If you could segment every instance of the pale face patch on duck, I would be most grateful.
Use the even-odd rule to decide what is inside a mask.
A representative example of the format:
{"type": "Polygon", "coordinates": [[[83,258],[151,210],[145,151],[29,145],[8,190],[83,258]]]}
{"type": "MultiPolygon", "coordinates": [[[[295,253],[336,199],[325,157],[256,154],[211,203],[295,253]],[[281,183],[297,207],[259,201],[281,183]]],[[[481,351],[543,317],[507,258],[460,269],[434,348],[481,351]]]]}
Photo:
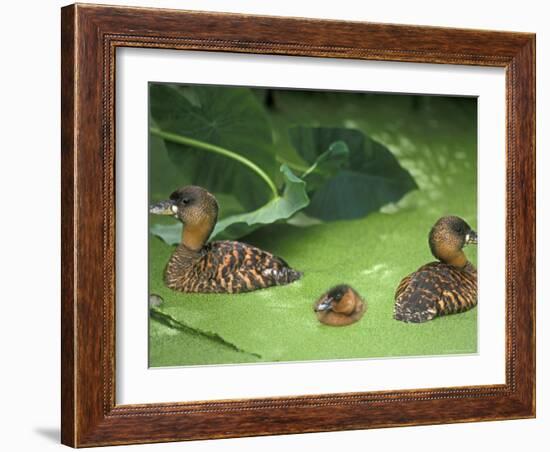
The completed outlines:
{"type": "Polygon", "coordinates": [[[476,232],[472,230],[466,234],[465,240],[465,244],[468,245],[477,245],[478,238],[476,232]]]}

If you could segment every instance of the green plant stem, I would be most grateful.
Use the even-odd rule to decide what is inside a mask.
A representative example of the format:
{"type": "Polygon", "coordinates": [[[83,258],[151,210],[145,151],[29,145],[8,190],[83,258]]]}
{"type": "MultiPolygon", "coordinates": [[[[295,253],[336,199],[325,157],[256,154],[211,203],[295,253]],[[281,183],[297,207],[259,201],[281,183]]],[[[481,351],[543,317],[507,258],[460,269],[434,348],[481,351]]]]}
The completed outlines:
{"type": "Polygon", "coordinates": [[[297,171],[301,171],[303,175],[299,176],[302,179],[304,179],[317,169],[318,163],[316,162],[312,165],[309,167],[293,163],[284,159],[277,157],[278,162],[286,165],[290,168],[297,171]]]}
{"type": "Polygon", "coordinates": [[[278,196],[278,191],[276,186],[272,179],[259,167],[254,163],[246,158],[236,153],[216,145],[197,140],[184,136],[163,131],[157,128],[150,128],[150,133],[168,141],[200,149],[219,154],[237,161],[250,169],[266,182],[273,194],[274,198],[278,196]]]}
{"type": "Polygon", "coordinates": [[[276,160],[280,163],[285,164],[290,168],[293,170],[304,172],[308,170],[308,167],[292,162],[289,161],[279,156],[276,156],[276,160]]]}
{"type": "Polygon", "coordinates": [[[301,177],[303,179],[305,179],[310,174],[316,170],[317,166],[317,162],[316,162],[304,172],[303,173],[301,177]]]}

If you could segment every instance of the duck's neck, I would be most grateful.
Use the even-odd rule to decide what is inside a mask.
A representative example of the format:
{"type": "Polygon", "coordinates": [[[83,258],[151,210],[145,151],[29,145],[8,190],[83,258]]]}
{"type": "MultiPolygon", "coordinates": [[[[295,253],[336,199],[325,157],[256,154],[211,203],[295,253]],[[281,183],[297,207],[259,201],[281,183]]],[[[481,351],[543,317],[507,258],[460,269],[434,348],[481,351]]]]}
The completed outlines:
{"type": "Polygon", "coordinates": [[[185,225],[182,233],[182,237],[181,244],[193,251],[199,251],[204,246],[210,235],[213,229],[213,225],[206,223],[202,223],[197,225],[185,225]]]}
{"type": "Polygon", "coordinates": [[[445,260],[442,261],[446,263],[446,264],[451,265],[458,268],[464,268],[469,262],[466,256],[462,250],[454,255],[449,257],[445,260]]]}
{"type": "Polygon", "coordinates": [[[430,246],[432,253],[437,259],[446,264],[451,265],[458,268],[463,268],[469,263],[467,258],[461,247],[459,249],[455,244],[449,243],[446,241],[435,241],[430,238],[430,246]]]}

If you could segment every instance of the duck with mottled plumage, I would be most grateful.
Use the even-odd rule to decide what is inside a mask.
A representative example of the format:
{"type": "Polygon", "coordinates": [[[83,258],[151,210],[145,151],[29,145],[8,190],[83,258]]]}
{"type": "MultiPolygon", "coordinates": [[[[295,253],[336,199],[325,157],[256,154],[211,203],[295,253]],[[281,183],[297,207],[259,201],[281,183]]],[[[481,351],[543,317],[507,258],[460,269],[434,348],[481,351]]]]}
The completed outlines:
{"type": "Polygon", "coordinates": [[[439,316],[464,312],[471,309],[477,305],[477,271],[473,264],[469,262],[463,250],[464,245],[477,244],[477,234],[463,219],[456,216],[447,216],[439,219],[432,228],[429,235],[429,245],[432,253],[439,261],[428,263],[406,277],[400,282],[395,295],[394,318],[403,322],[420,323],[431,320],[439,316]]]}
{"type": "Polygon", "coordinates": [[[315,302],[313,307],[319,321],[324,324],[332,326],[345,326],[350,325],[360,320],[363,316],[367,307],[366,303],[356,291],[350,286],[346,284],[341,284],[330,289],[315,302]]]}
{"type": "Polygon", "coordinates": [[[202,187],[194,186],[185,186],[173,192],[168,200],[159,202],[149,208],[151,213],[161,215],[171,215],[183,222],[184,226],[181,242],[170,258],[165,269],[164,278],[165,284],[171,289],[183,292],[208,293],[233,293],[246,292],[278,285],[285,285],[300,279],[301,273],[289,267],[284,260],[256,247],[236,241],[215,241],[207,243],[217,221],[218,213],[218,204],[214,196],[202,187]]]}

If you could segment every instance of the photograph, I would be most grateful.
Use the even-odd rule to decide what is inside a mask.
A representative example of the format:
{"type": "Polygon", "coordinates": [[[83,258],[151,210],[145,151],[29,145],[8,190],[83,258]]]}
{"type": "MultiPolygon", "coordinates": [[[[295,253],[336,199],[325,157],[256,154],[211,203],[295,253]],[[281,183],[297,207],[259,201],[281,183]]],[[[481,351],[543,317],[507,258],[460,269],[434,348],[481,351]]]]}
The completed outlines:
{"type": "Polygon", "coordinates": [[[149,206],[149,242],[148,251],[149,367],[191,366],[477,354],[478,350],[477,291],[477,193],[478,101],[476,96],[452,96],[167,83],[150,81],[148,85],[149,206]]]}
{"type": "MultiPolygon", "coordinates": [[[[28,397],[11,390],[9,413],[23,413],[10,445],[35,437],[27,450],[46,450],[45,443],[75,447],[128,446],[167,443],[251,450],[279,450],[308,442],[324,449],[364,447],[364,438],[376,450],[391,444],[417,450],[453,443],[460,450],[475,448],[490,436],[501,451],[521,448],[527,437],[539,440],[546,424],[540,417],[540,348],[536,336],[542,316],[537,307],[537,228],[537,204],[536,151],[538,120],[537,83],[550,79],[538,57],[547,27],[538,8],[521,7],[496,15],[479,3],[484,14],[471,15],[471,8],[455,8],[450,16],[434,6],[402,4],[401,9],[381,4],[332,8],[332,12],[292,2],[251,8],[156,3],[121,6],[76,3],[29,16],[43,32],[31,54],[12,44],[16,55],[32,55],[27,64],[15,64],[35,79],[41,58],[57,67],[31,106],[44,121],[20,121],[30,110],[17,88],[9,135],[7,156],[21,159],[23,171],[7,163],[7,175],[24,182],[25,190],[5,190],[17,202],[34,200],[33,211],[58,211],[55,240],[28,240],[29,252],[23,252],[16,235],[7,240],[18,256],[10,265],[24,270],[8,300],[25,303],[20,294],[49,286],[59,292],[58,307],[43,303],[44,294],[35,294],[29,336],[19,322],[8,322],[8,361],[28,365],[14,379],[34,378],[38,367],[45,378],[24,387],[39,404],[33,412],[34,434],[29,435],[28,397]],[[60,260],[57,277],[41,272],[29,279],[30,257],[52,262],[39,246],[53,247],[60,260]],[[48,133],[59,142],[61,165],[50,157],[48,133]],[[42,163],[29,173],[28,139],[42,163]],[[43,190],[56,195],[54,208],[43,202],[43,190]],[[46,41],[57,53],[59,65],[42,47],[46,41]],[[61,115],[51,114],[49,96],[61,115]],[[60,173],[60,189],[50,180],[60,173]]],[[[27,240],[42,231],[43,221],[21,221],[27,240]]],[[[16,69],[12,86],[30,86],[16,69]]]]}

